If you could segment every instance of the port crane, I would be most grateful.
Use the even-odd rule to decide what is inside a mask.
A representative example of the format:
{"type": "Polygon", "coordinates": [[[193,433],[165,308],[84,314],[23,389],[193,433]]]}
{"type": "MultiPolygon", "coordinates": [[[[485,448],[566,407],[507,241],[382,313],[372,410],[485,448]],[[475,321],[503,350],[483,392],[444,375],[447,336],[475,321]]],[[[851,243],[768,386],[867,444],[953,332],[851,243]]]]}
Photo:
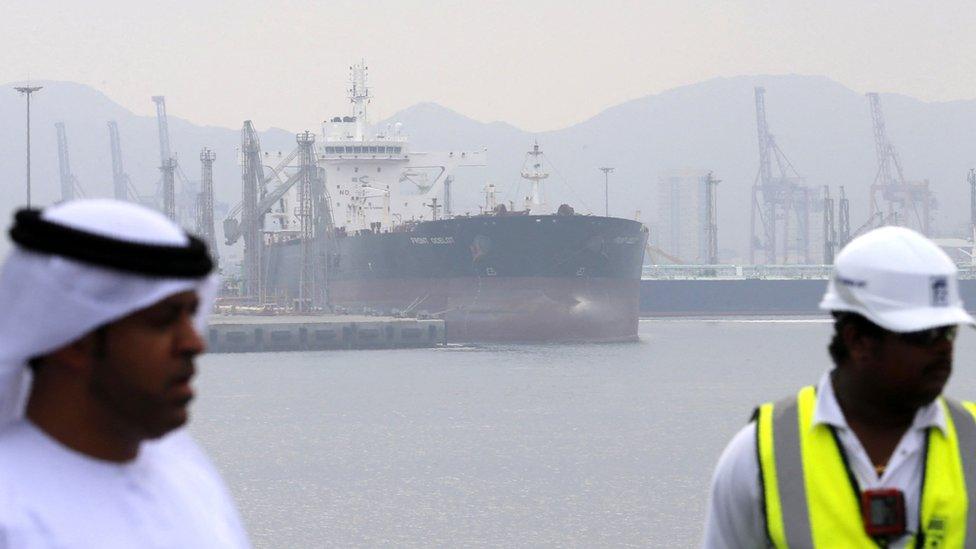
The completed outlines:
{"type": "Polygon", "coordinates": [[[765,93],[764,87],[755,87],[755,102],[759,158],[759,168],[752,189],[750,262],[755,264],[757,253],[761,251],[767,264],[787,263],[792,259],[798,262],[810,263],[810,212],[815,193],[809,188],[777,144],[766,119],[765,93]]]}
{"type": "Polygon", "coordinates": [[[175,176],[177,160],[171,153],[168,128],[168,120],[164,96],[153,96],[152,100],[156,107],[160,152],[160,170],[162,175],[161,188],[163,213],[172,220],[176,220],[175,191],[175,176]]]}
{"type": "Polygon", "coordinates": [[[116,121],[112,120],[107,123],[108,129],[112,163],[113,183],[113,195],[115,199],[122,200],[139,201],[139,197],[133,185],[129,176],[125,171],[121,149],[121,141],[116,121]]]}
{"type": "Polygon", "coordinates": [[[297,186],[298,198],[296,210],[299,226],[296,231],[287,226],[287,215],[282,215],[282,229],[276,233],[276,238],[299,238],[302,246],[302,271],[297,309],[310,310],[322,307],[326,303],[327,254],[320,244],[330,245],[334,236],[334,226],[330,199],[324,183],[324,175],[317,165],[313,134],[307,131],[297,135],[298,146],[267,172],[263,164],[258,137],[250,121],[246,121],[242,133],[242,167],[243,201],[232,208],[223,222],[225,241],[229,246],[244,238],[244,295],[263,301],[264,283],[262,264],[263,239],[265,218],[277,204],[284,210],[284,197],[297,186]],[[298,169],[289,173],[287,169],[298,159],[298,169]],[[323,242],[317,238],[321,235],[326,237],[323,242]],[[269,186],[277,181],[276,185],[269,191],[269,186]]]}
{"type": "Polygon", "coordinates": [[[325,293],[328,262],[325,251],[318,243],[320,234],[326,237],[324,244],[328,245],[334,233],[334,227],[329,196],[324,183],[324,175],[317,164],[314,133],[306,132],[296,135],[297,147],[288,154],[280,158],[276,165],[266,170],[262,157],[259,139],[252,123],[249,119],[244,123],[241,133],[242,201],[233,207],[223,222],[225,243],[231,245],[244,238],[244,270],[243,291],[246,296],[260,300],[264,299],[264,283],[262,265],[265,219],[277,204],[282,211],[280,231],[275,234],[275,238],[299,238],[302,246],[302,266],[297,309],[307,311],[322,307],[326,301],[325,293]],[[289,228],[284,198],[293,189],[297,190],[296,211],[299,225],[297,230],[289,228]],[[288,170],[297,161],[297,170],[288,170]]]}
{"type": "Polygon", "coordinates": [[[57,122],[55,125],[57,133],[58,147],[59,171],[61,191],[61,200],[66,201],[85,196],[83,189],[75,176],[71,171],[67,137],[64,122],[57,122]]]}
{"type": "Polygon", "coordinates": [[[837,233],[834,220],[834,200],[830,195],[829,186],[823,185],[823,241],[824,245],[823,256],[823,263],[828,265],[833,264],[835,254],[838,246],[837,237],[837,233]]]}
{"type": "Polygon", "coordinates": [[[872,121],[878,167],[874,181],[870,188],[870,210],[868,222],[878,226],[885,224],[894,224],[908,226],[929,236],[931,221],[931,211],[935,204],[928,180],[916,181],[906,181],[898,153],[888,137],[879,95],[873,92],[867,94],[872,121]]]}
{"type": "Polygon", "coordinates": [[[213,166],[216,156],[213,151],[206,147],[201,150],[200,156],[201,166],[201,189],[198,197],[197,218],[197,226],[196,231],[206,243],[214,263],[218,263],[219,257],[219,252],[215,235],[213,214],[214,210],[213,175],[213,166]]]}
{"type": "Polygon", "coordinates": [[[278,185],[270,195],[267,192],[268,184],[275,180],[298,155],[301,149],[297,148],[283,158],[271,171],[270,176],[266,176],[258,137],[251,120],[246,120],[241,131],[241,155],[242,201],[233,207],[223,222],[223,227],[226,245],[232,245],[243,237],[244,243],[243,272],[243,291],[246,296],[260,300],[263,296],[263,282],[261,262],[265,216],[297,181],[299,176],[295,173],[278,185]]]}
{"type": "Polygon", "coordinates": [[[162,209],[165,214],[176,222],[180,219],[191,220],[197,218],[196,205],[196,196],[192,189],[196,186],[194,182],[190,181],[182,169],[175,154],[171,152],[168,124],[168,118],[164,96],[153,96],[152,99],[156,107],[157,126],[159,134],[160,156],[160,169],[162,176],[160,188],[162,209]],[[181,188],[177,195],[176,182],[179,177],[181,188]]]}

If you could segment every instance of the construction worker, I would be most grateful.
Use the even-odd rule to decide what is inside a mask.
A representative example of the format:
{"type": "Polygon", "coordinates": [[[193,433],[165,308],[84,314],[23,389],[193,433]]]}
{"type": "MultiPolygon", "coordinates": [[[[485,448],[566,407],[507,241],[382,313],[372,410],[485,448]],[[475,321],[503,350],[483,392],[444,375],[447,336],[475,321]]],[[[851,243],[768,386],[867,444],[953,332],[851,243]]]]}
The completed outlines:
{"type": "Polygon", "coordinates": [[[194,358],[205,349],[199,330],[217,285],[206,246],[161,214],[133,204],[108,200],[77,200],[38,210],[21,210],[10,233],[15,245],[0,271],[0,548],[241,548],[250,546],[237,512],[216,470],[184,429],[193,392],[194,358]]]}
{"type": "Polygon", "coordinates": [[[976,475],[976,406],[940,396],[951,372],[954,339],[959,325],[975,324],[959,299],[956,266],[940,248],[918,233],[903,227],[884,227],[855,239],[840,252],[820,307],[833,313],[835,331],[829,350],[835,366],[817,383],[781,400],[759,406],[751,422],[736,435],[720,457],[712,482],[704,542],[706,548],[801,547],[976,547],[976,475]]]}

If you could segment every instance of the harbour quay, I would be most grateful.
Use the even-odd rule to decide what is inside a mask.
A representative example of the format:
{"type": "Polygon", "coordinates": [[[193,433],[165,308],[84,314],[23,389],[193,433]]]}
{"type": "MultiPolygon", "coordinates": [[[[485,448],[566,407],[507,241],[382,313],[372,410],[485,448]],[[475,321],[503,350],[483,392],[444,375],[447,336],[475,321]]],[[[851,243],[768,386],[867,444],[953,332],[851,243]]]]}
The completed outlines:
{"type": "Polygon", "coordinates": [[[439,346],[446,343],[446,330],[444,320],[369,316],[365,315],[214,315],[209,320],[207,334],[209,352],[221,353],[351,349],[418,348],[439,346]]]}

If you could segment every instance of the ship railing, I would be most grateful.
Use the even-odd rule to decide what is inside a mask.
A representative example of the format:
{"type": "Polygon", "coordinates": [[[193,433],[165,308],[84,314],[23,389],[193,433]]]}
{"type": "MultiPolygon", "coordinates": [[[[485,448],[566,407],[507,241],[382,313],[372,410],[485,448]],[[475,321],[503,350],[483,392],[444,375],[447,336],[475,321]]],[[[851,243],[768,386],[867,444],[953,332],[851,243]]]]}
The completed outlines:
{"type": "Polygon", "coordinates": [[[755,265],[743,267],[744,278],[771,279],[781,278],[790,279],[827,279],[831,276],[832,269],[832,265],[755,265]]]}
{"type": "MultiPolygon", "coordinates": [[[[829,279],[832,269],[832,265],[644,265],[642,271],[642,278],[655,279],[733,278],[751,279],[829,279]]],[[[968,264],[958,265],[958,279],[976,279],[976,265],[968,264]]]]}
{"type": "Polygon", "coordinates": [[[642,273],[642,278],[663,279],[722,278],[757,279],[829,279],[832,267],[828,265],[644,265],[642,273]]]}
{"type": "Polygon", "coordinates": [[[669,279],[706,278],[734,278],[741,277],[740,267],[733,265],[644,265],[642,274],[642,278],[669,279]]]}

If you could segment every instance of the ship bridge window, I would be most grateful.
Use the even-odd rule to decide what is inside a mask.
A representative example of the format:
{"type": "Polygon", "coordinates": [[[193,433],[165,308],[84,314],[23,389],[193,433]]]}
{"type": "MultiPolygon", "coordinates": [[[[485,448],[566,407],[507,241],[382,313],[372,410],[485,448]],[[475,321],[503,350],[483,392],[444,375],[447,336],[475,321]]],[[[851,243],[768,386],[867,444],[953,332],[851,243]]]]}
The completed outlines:
{"type": "Polygon", "coordinates": [[[325,150],[326,154],[332,154],[334,151],[334,147],[326,147],[325,150]]]}
{"type": "Polygon", "coordinates": [[[386,153],[387,151],[387,147],[377,147],[377,152],[380,153],[386,153]]]}
{"type": "Polygon", "coordinates": [[[358,154],[362,153],[362,147],[358,146],[353,148],[354,150],[352,151],[356,154],[358,154]]]}
{"type": "Polygon", "coordinates": [[[401,152],[401,147],[394,147],[393,150],[394,154],[400,154],[401,152]]]}
{"type": "Polygon", "coordinates": [[[368,151],[370,153],[376,153],[377,151],[377,147],[374,146],[370,146],[368,151]]]}

